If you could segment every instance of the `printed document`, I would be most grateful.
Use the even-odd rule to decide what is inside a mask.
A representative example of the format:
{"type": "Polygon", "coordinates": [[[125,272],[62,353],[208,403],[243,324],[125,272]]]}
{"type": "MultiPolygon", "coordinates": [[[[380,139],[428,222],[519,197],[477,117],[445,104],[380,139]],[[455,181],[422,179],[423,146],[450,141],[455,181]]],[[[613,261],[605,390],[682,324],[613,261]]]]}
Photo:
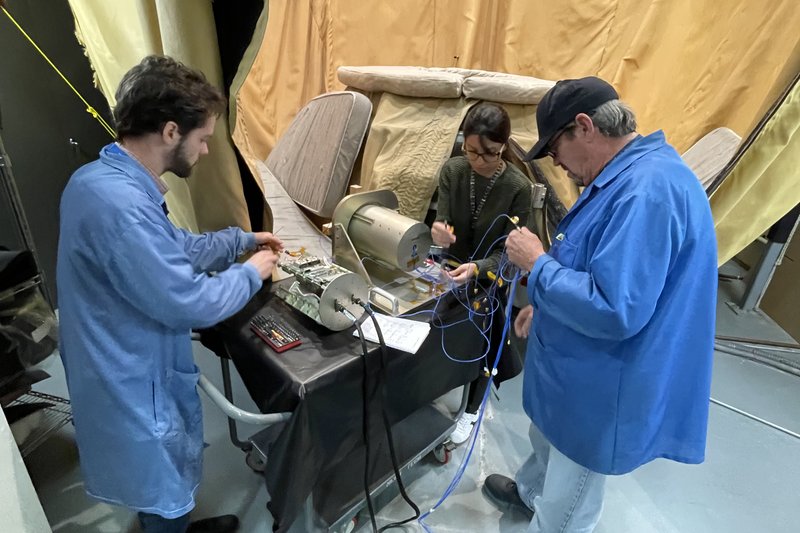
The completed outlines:
{"type": "MultiPolygon", "coordinates": [[[[430,326],[429,322],[423,322],[407,319],[387,316],[375,313],[384,339],[387,346],[403,351],[415,354],[430,332],[430,326]]],[[[369,318],[362,323],[361,327],[367,340],[379,343],[373,320],[369,318]]],[[[358,337],[357,329],[352,335],[358,337]]]]}

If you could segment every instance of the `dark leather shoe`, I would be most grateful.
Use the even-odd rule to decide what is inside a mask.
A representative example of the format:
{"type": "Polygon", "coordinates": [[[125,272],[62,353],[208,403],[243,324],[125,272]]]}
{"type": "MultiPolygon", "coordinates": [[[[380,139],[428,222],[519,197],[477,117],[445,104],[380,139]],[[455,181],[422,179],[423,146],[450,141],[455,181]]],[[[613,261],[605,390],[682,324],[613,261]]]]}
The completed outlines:
{"type": "Polygon", "coordinates": [[[222,516],[207,518],[192,522],[187,529],[187,533],[233,533],[239,530],[239,519],[234,515],[222,515],[222,516]]]}
{"type": "Polygon", "coordinates": [[[498,474],[491,474],[486,479],[482,488],[484,495],[496,506],[501,510],[506,510],[515,509],[521,512],[530,520],[533,516],[533,512],[521,499],[517,490],[517,485],[515,481],[505,476],[498,474]]]}

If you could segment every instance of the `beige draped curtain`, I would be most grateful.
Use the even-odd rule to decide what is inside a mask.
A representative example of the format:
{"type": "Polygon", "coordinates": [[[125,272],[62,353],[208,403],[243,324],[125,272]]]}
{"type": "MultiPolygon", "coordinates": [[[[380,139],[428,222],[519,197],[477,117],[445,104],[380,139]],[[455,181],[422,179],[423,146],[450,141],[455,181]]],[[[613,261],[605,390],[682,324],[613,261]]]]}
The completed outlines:
{"type": "MultiPolygon", "coordinates": [[[[76,22],[76,31],[95,72],[97,84],[113,107],[115,89],[124,73],[148,54],[166,54],[204,72],[210,82],[221,88],[222,76],[214,19],[210,0],[69,0],[76,22]]],[[[214,230],[233,225],[250,230],[249,218],[242,190],[241,180],[226,117],[217,122],[215,133],[209,144],[210,155],[201,159],[189,180],[168,174],[164,177],[171,188],[166,197],[172,218],[178,225],[196,231],[214,230]]]]}
{"type": "MultiPolygon", "coordinates": [[[[258,102],[258,113],[238,115],[233,127],[234,140],[253,158],[264,159],[297,110],[313,95],[344,88],[334,74],[340,65],[402,65],[475,68],[553,79],[597,75],[611,82],[636,111],[642,133],[663,129],[678,152],[683,152],[706,133],[723,125],[746,137],[800,69],[800,11],[792,0],[566,0],[558,3],[541,0],[419,0],[366,3],[360,0],[271,0],[268,23],[248,76],[243,81],[238,108],[250,108],[249,102],[258,102]],[[236,133],[258,131],[243,143],[236,133]]],[[[760,161],[754,168],[743,163],[711,199],[718,231],[720,263],[728,259],[757,237],[800,200],[800,178],[790,167],[798,168],[797,136],[790,134],[792,113],[775,134],[765,135],[769,162],[754,153],[751,157],[760,161]]]]}
{"type": "Polygon", "coordinates": [[[263,112],[251,118],[263,129],[263,138],[250,141],[253,154],[263,158],[300,107],[314,95],[343,88],[334,75],[339,65],[403,65],[474,68],[552,79],[597,75],[613,83],[637,112],[643,132],[663,129],[679,151],[684,151],[704,133],[724,125],[745,136],[800,69],[800,11],[791,0],[671,0],[566,0],[558,3],[541,0],[411,0],[407,2],[365,2],[358,0],[269,1],[269,19],[258,54],[244,83],[263,112]]]}
{"type": "Polygon", "coordinates": [[[778,108],[760,130],[751,147],[746,150],[711,198],[716,230],[719,237],[719,263],[725,262],[746,247],[800,202],[800,116],[800,81],[793,86],[778,108]]]}
{"type": "MultiPolygon", "coordinates": [[[[250,164],[264,159],[296,113],[313,96],[344,87],[335,77],[340,65],[403,65],[474,68],[552,79],[597,75],[613,83],[637,112],[642,133],[662,129],[680,153],[714,128],[725,126],[746,137],[800,69],[800,11],[793,0],[565,0],[557,3],[543,0],[409,0],[405,2],[366,2],[362,0],[271,0],[267,4],[232,91],[230,134],[250,164]]],[[[70,0],[81,34],[104,90],[114,86],[122,72],[147,51],[171,53],[204,71],[216,82],[220,76],[209,0],[136,1],[70,0]]],[[[722,260],[732,256],[786,212],[786,206],[800,202],[797,172],[798,148],[791,122],[793,115],[787,111],[788,121],[769,134],[768,165],[761,156],[755,170],[743,165],[712,197],[722,260]]],[[[224,165],[218,162],[213,178],[196,178],[185,185],[184,221],[193,212],[199,226],[246,218],[240,187],[224,165]]],[[[215,157],[226,158],[227,150],[215,149],[215,157]]]]}

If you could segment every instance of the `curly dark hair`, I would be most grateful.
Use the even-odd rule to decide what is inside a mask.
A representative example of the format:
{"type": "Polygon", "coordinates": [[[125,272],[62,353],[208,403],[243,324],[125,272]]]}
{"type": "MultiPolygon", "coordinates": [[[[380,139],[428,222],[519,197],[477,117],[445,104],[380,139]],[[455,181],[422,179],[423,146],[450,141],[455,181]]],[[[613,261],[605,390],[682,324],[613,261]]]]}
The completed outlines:
{"type": "Polygon", "coordinates": [[[507,112],[501,105],[491,102],[482,102],[472,107],[468,112],[464,120],[463,127],[463,132],[464,138],[474,135],[478,135],[482,146],[485,150],[483,139],[487,139],[493,142],[506,144],[510,136],[511,129],[509,116],[507,112]]]}
{"type": "Polygon", "coordinates": [[[218,89],[209,83],[203,73],[188,67],[176,60],[167,56],[151,55],[146,57],[123,76],[115,95],[116,101],[113,114],[118,140],[128,137],[136,137],[150,133],[160,133],[167,122],[172,121],[178,125],[178,131],[183,134],[202,126],[209,117],[218,116],[224,111],[226,103],[225,97],[218,89]]]}

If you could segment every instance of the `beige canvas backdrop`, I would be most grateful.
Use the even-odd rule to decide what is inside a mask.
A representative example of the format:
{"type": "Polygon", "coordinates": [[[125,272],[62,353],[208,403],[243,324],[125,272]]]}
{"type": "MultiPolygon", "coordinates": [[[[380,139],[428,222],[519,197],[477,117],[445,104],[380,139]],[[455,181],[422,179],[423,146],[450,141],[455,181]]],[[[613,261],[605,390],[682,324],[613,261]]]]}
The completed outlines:
{"type": "MultiPolygon", "coordinates": [[[[406,65],[475,68],[553,79],[595,75],[608,79],[636,110],[643,134],[662,128],[670,141],[681,153],[711,129],[725,125],[745,137],[800,69],[800,12],[791,0],[671,0],[566,0],[558,3],[541,0],[413,0],[397,3],[346,0],[270,1],[267,27],[248,76],[243,80],[237,107],[252,111],[237,115],[233,128],[234,140],[253,157],[264,159],[297,110],[314,95],[343,88],[334,75],[339,65],[406,65]],[[236,134],[240,128],[249,133],[245,141],[236,134]]],[[[720,248],[720,261],[724,261],[758,236],[786,212],[786,205],[800,203],[798,175],[763,166],[753,173],[743,166],[734,184],[721,186],[712,199],[720,248]],[[758,194],[757,202],[741,201],[749,194],[758,194]]],[[[795,137],[785,137],[786,143],[770,145],[771,159],[797,163],[799,157],[795,137]]]]}
{"type": "MultiPolygon", "coordinates": [[[[211,0],[69,0],[76,22],[76,31],[95,72],[97,85],[113,107],[116,88],[123,74],[148,54],[166,54],[204,72],[210,82],[222,89],[222,73],[211,0]]],[[[227,117],[222,117],[217,123],[213,138],[209,142],[210,156],[201,158],[190,179],[182,179],[168,173],[165,177],[170,189],[166,197],[171,217],[178,225],[194,231],[216,230],[233,225],[249,230],[250,223],[242,189],[241,178],[229,132],[227,117]]]]}
{"type": "MultiPolygon", "coordinates": [[[[231,135],[249,162],[263,160],[296,113],[314,95],[344,88],[335,77],[339,65],[391,65],[452,66],[499,71],[550,79],[597,75],[613,83],[637,112],[643,134],[662,128],[678,151],[683,151],[708,131],[725,125],[745,138],[800,68],[800,12],[792,0],[565,0],[557,3],[544,0],[412,0],[392,3],[357,0],[270,0],[232,91],[231,135]]],[[[70,0],[81,34],[106,94],[125,70],[147,52],[159,51],[172,54],[204,70],[215,81],[221,76],[209,0],[70,0]]],[[[785,123],[770,137],[768,163],[752,172],[743,164],[732,184],[721,187],[711,199],[717,225],[721,261],[735,254],[743,243],[751,242],[800,199],[796,169],[799,156],[796,136],[785,123]],[[756,194],[758,203],[745,198],[756,194]]],[[[199,177],[178,194],[181,221],[217,225],[228,220],[246,220],[240,185],[221,162],[213,180],[199,177]]],[[[217,148],[214,158],[230,159],[232,153],[217,148]]]]}

